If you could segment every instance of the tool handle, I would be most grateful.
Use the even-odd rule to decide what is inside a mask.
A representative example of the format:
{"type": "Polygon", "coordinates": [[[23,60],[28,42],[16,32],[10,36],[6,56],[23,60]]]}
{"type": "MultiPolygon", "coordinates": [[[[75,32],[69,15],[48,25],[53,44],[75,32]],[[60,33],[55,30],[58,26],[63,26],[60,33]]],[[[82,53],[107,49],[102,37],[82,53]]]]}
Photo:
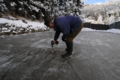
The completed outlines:
{"type": "MultiPolygon", "coordinates": [[[[54,43],[53,39],[51,42],[52,48],[54,44],[54,43]]],[[[59,42],[57,41],[55,41],[55,44],[59,44],[59,42]]]]}

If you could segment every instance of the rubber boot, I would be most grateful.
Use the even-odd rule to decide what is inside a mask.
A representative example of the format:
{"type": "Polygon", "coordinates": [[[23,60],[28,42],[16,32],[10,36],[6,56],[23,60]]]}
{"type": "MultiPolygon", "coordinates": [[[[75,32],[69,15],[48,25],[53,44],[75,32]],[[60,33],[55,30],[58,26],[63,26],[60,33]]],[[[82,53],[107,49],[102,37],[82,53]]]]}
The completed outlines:
{"type": "Polygon", "coordinates": [[[63,55],[62,54],[62,58],[67,58],[72,56],[73,46],[73,42],[66,42],[67,49],[67,53],[63,55]]]}
{"type": "MultiPolygon", "coordinates": [[[[66,45],[67,48],[67,43],[65,41],[66,45]]],[[[65,51],[69,50],[66,48],[65,51]]]]}

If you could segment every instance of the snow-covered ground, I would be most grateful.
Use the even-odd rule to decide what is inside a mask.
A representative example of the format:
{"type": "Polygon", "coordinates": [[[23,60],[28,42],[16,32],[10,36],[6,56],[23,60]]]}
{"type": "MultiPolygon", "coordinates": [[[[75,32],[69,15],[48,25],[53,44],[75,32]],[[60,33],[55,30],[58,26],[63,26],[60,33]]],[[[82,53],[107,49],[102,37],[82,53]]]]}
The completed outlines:
{"type": "Polygon", "coordinates": [[[8,25],[14,25],[18,27],[22,27],[21,26],[25,28],[30,25],[33,27],[31,28],[37,28],[37,27],[45,29],[45,25],[44,24],[39,22],[35,22],[27,21],[27,23],[22,22],[22,20],[9,20],[4,18],[0,18],[0,23],[8,23],[8,25]]]}
{"type": "MultiPolygon", "coordinates": [[[[24,20],[28,23],[25,23],[21,20],[15,20],[14,18],[14,20],[2,18],[0,18],[0,24],[9,23],[7,25],[13,26],[14,24],[16,27],[20,27],[27,28],[29,26],[34,29],[38,29],[39,28],[45,30],[46,30],[46,25],[45,27],[44,23],[36,22],[31,22],[33,21],[24,20]]],[[[12,19],[13,19],[13,18],[12,17],[12,19]]]]}
{"type": "Polygon", "coordinates": [[[96,31],[103,32],[107,32],[111,33],[120,34],[120,30],[119,29],[115,29],[103,30],[97,30],[89,28],[83,28],[82,31],[96,31]]]}
{"type": "Polygon", "coordinates": [[[20,18],[15,18],[11,16],[5,16],[4,18],[0,18],[0,35],[5,35],[3,34],[7,35],[14,34],[15,35],[16,34],[31,33],[44,31],[48,30],[47,26],[45,26],[43,22],[33,21],[27,20],[23,18],[18,17],[20,18]]]}

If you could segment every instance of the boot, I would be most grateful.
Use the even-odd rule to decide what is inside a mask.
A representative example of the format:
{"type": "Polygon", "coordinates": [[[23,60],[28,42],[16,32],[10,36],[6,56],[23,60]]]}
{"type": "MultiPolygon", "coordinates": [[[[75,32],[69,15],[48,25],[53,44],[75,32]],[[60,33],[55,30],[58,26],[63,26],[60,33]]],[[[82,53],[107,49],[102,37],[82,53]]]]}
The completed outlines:
{"type": "Polygon", "coordinates": [[[73,42],[66,42],[67,49],[67,53],[63,55],[62,54],[62,58],[67,58],[72,56],[73,46],[73,42]]]}
{"type": "MultiPolygon", "coordinates": [[[[66,48],[65,51],[68,51],[68,49],[66,48]]],[[[67,46],[67,42],[66,43],[65,41],[66,45],[67,46]]]]}
{"type": "Polygon", "coordinates": [[[69,42],[65,42],[67,47],[65,50],[66,51],[68,51],[68,48],[67,50],[68,46],[67,43],[69,42]]]}
{"type": "Polygon", "coordinates": [[[67,49],[66,47],[65,51],[69,50],[67,49]]]}

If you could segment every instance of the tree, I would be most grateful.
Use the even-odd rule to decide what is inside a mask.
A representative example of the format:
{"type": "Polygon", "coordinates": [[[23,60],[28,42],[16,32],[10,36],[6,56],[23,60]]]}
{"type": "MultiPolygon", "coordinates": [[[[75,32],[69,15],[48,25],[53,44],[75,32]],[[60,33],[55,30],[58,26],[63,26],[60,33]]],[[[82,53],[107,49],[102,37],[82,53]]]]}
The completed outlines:
{"type": "Polygon", "coordinates": [[[45,17],[51,16],[60,17],[58,16],[70,15],[68,14],[76,16],[80,16],[84,3],[80,0],[44,0],[44,6],[45,12],[44,13],[45,17]]]}
{"type": "Polygon", "coordinates": [[[4,0],[10,11],[13,11],[17,14],[24,14],[21,16],[27,15],[28,13],[29,17],[34,16],[37,18],[40,17],[37,15],[41,14],[43,16],[44,14],[44,18],[47,18],[51,16],[60,17],[58,16],[70,15],[79,16],[80,18],[81,13],[84,3],[80,0],[4,0]],[[11,7],[11,3],[15,3],[17,5],[12,6],[11,7]]]}
{"type": "Polygon", "coordinates": [[[116,21],[119,21],[120,19],[119,20],[120,15],[119,17],[120,13],[119,15],[120,9],[120,1],[116,1],[114,2],[110,2],[99,5],[92,5],[84,8],[82,12],[85,16],[85,18],[87,18],[92,17],[96,22],[98,19],[99,15],[102,15],[102,20],[103,20],[105,24],[110,24],[114,22],[114,18],[116,21]]]}

